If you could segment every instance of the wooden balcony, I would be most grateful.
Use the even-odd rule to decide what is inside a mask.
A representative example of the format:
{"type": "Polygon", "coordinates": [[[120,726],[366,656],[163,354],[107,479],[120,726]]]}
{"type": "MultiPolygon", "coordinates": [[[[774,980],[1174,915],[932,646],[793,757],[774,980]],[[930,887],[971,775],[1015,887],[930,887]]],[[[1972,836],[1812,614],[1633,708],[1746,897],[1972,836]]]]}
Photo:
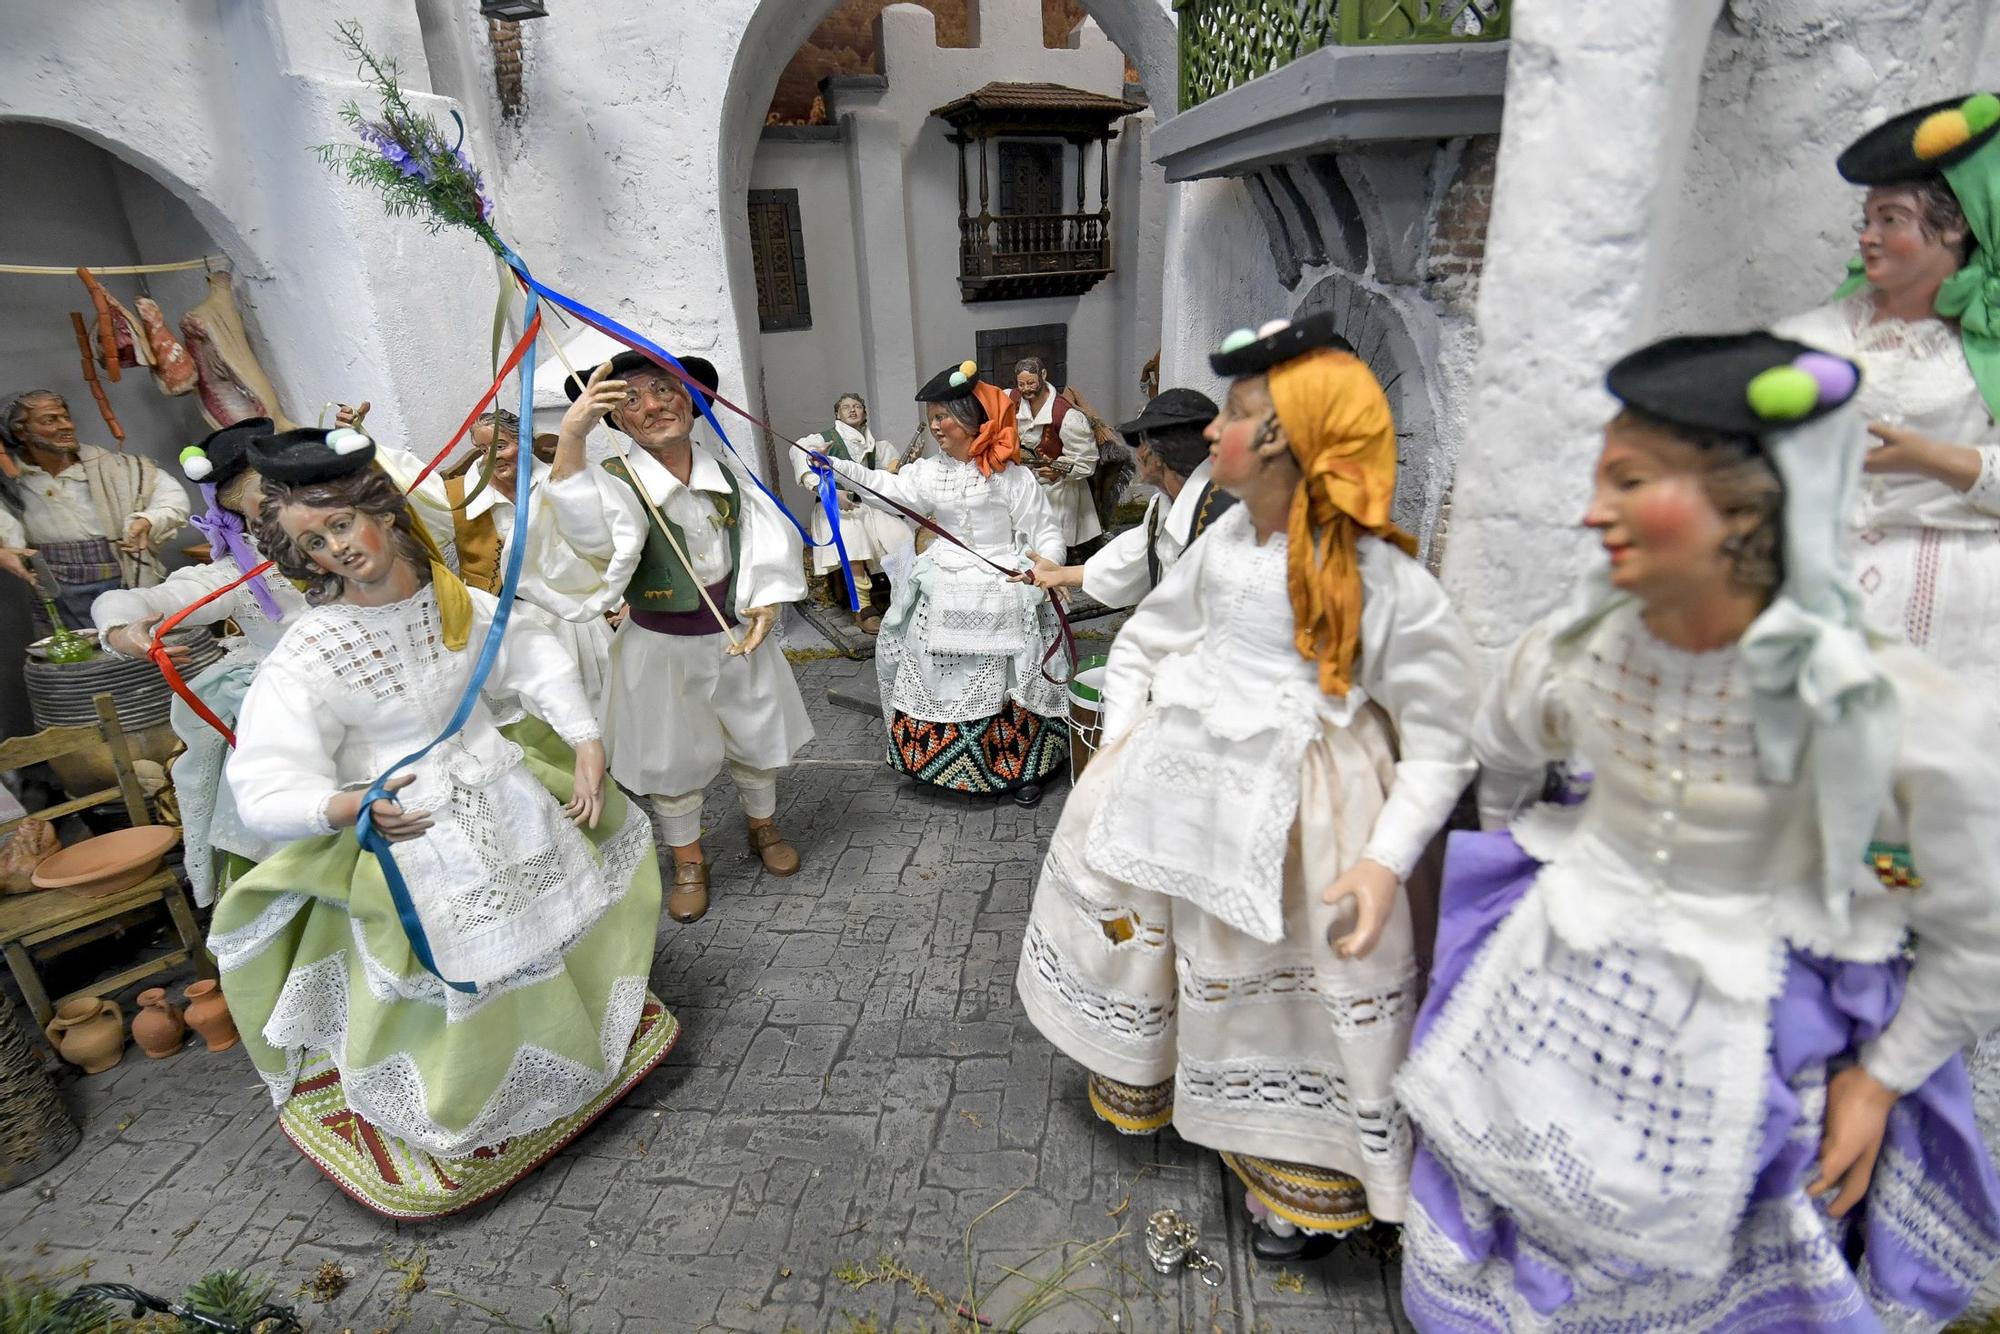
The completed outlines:
{"type": "Polygon", "coordinates": [[[1108,209],[1094,212],[984,216],[961,219],[961,294],[966,302],[1081,295],[1111,273],[1113,257],[1108,209]]]}

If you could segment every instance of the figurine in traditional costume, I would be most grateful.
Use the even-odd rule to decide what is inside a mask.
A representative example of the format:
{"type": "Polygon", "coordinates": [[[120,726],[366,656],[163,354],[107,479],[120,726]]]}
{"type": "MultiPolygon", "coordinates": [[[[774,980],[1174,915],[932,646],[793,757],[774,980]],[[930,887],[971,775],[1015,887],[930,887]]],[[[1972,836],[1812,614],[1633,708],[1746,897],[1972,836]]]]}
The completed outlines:
{"type": "Polygon", "coordinates": [[[1045,365],[1038,357],[1024,358],[1015,365],[1015,389],[1010,393],[1022,460],[1045,489],[1065,551],[1074,550],[1099,537],[1103,531],[1090,481],[1098,466],[1099,450],[1088,414],[1052,385],[1045,365]]]}
{"type": "Polygon", "coordinates": [[[2000,99],[1986,95],[1920,107],[1875,128],[1841,154],[1837,166],[1844,179],[1866,188],[1854,272],[1833,303],[1781,323],[1776,331],[1858,362],[1865,372],[1856,403],[1870,436],[1853,513],[1850,552],[1867,616],[1877,628],[1899,635],[1989,695],[2000,694],[2000,384],[2000,331],[1970,311],[2000,272],[2000,99]]]}
{"type": "Polygon", "coordinates": [[[1031,1022],[1087,1072],[1091,1107],[1119,1130],[1138,1135],[1172,1124],[1183,1139],[1217,1149],[1247,1191],[1259,1257],[1291,1260],[1325,1253],[1337,1234],[1405,1217],[1411,1147],[1408,1123],[1390,1085],[1415,1019],[1420,982],[1407,883],[1474,771],[1468,729],[1477,693],[1471,644],[1439,587],[1390,518],[1396,479],[1396,433],[1384,392],[1363,362],[1336,348],[1330,314],[1234,333],[1210,362],[1233,385],[1209,432],[1214,483],[1239,497],[1133,612],[1112,646],[1102,691],[1105,742],[1077,783],[1047,855],[1026,931],[1016,984],[1031,1022]]]}
{"type": "Polygon", "coordinates": [[[2000,962],[2000,764],[1984,699],[1909,647],[1883,645],[1868,633],[1840,549],[1863,440],[1853,406],[1859,371],[1848,359],[1762,333],[1666,339],[1621,359],[1607,381],[1623,408],[1607,428],[1585,523],[1602,537],[1609,568],[1514,646],[1479,711],[1474,733],[1485,821],[1503,821],[1543,784],[1545,762],[1582,753],[1595,768],[1589,795],[1567,814],[1533,805],[1514,824],[1515,839],[1544,865],[1521,876],[1518,857],[1487,858],[1489,834],[1452,844],[1429,993],[1397,1091],[1420,1132],[1403,1266],[1405,1309],[1423,1331],[1937,1329],[1963,1309],[2000,1253],[2000,1181],[1975,1131],[1961,1048],[2000,1018],[1992,977],[2000,962]]]}
{"type": "MultiPolygon", "coordinates": [[[[637,352],[624,352],[592,371],[588,383],[565,381],[571,400],[545,490],[562,539],[596,570],[601,587],[630,608],[613,637],[600,716],[613,775],[622,786],[651,800],[676,861],[667,910],[677,921],[696,921],[709,907],[709,866],[701,845],[703,792],[727,763],[748,820],[748,845],[773,875],[796,874],[800,856],[775,825],[777,778],[814,733],[782,646],[768,639],[781,605],[806,596],[802,540],[785,515],[761,488],[692,440],[698,413],[682,381],[637,352]],[[595,466],[585,464],[584,438],[601,419],[640,446],[595,466]]],[[[683,365],[709,392],[719,383],[713,364],[691,357],[683,365]]]]}
{"type": "Polygon", "coordinates": [[[1019,462],[1014,413],[1005,393],[979,379],[970,360],[938,374],[918,392],[941,456],[913,461],[894,474],[834,458],[835,471],[865,484],[864,502],[892,501],[931,519],[965,545],[933,540],[916,560],[908,584],[898,588],[878,638],[876,664],[892,767],[926,784],[972,794],[1010,794],[1023,806],[1039,802],[1044,781],[1068,756],[1067,707],[1062,665],[1052,665],[1060,632],[1054,609],[1044,592],[1008,574],[1029,568],[1029,551],[1063,551],[1063,539],[1042,487],[1019,462]]]}
{"type": "MultiPolygon", "coordinates": [[[[854,614],[856,626],[870,635],[878,633],[891,602],[890,582],[883,560],[911,548],[914,534],[908,522],[876,508],[861,506],[852,492],[842,489],[838,494],[842,542],[856,577],[867,574],[866,598],[858,584],[854,591],[862,606],[854,614]]],[[[843,393],[835,404],[834,423],[818,435],[818,448],[830,458],[843,459],[867,467],[882,467],[892,473],[900,468],[902,460],[889,458],[889,450],[869,429],[867,404],[858,393],[843,393]]],[[[832,540],[832,527],[822,506],[814,505],[811,517],[814,574],[826,580],[829,598],[836,606],[849,606],[846,582],[840,571],[840,554],[832,540]]],[[[798,481],[809,489],[817,486],[810,456],[801,454],[798,481]]]]}
{"type": "Polygon", "coordinates": [[[17,394],[0,407],[0,446],[13,456],[11,468],[0,470],[0,568],[32,584],[36,581],[27,559],[36,556],[54,583],[54,603],[69,626],[86,623],[94,597],[113,588],[151,586],[163,576],[157,553],[189,518],[188,496],[166,471],[143,457],[80,444],[66,401],[52,390],[34,389],[17,394]]]}
{"type": "MultiPolygon", "coordinates": [[[[262,501],[261,478],[250,464],[249,443],[274,429],[269,418],[255,418],[221,429],[181,453],[182,471],[198,488],[208,508],[190,521],[209,541],[210,561],[177,569],[155,586],[104,591],[90,607],[103,646],[116,654],[143,659],[149,652],[154,627],[164,618],[233,583],[237,586],[189,614],[181,624],[213,626],[232,621],[239,631],[223,658],[189,682],[189,688],[225,726],[233,726],[256,668],[308,604],[292,583],[272,572],[242,583],[241,576],[263,562],[248,534],[262,501]]],[[[172,774],[181,820],[186,872],[198,904],[209,906],[230,878],[276,849],[246,827],[239,817],[222,769],[229,749],[224,736],[177,697],[170,721],[185,750],[173,763],[172,774]]],[[[167,648],[170,657],[185,658],[186,649],[176,645],[167,648]]]]}
{"type": "Polygon", "coordinates": [[[301,429],[257,440],[250,461],[264,479],[258,541],[313,602],[265,659],[243,704],[228,775],[242,821],[283,848],[228,886],[208,940],[243,1041],[279,1108],[283,1131],[348,1194],[379,1213],[416,1218],[458,1211],[509,1187],[579,1133],[665,1056],[676,1024],[647,990],[659,900],[658,866],[647,821],[608,783],[596,719],[567,656],[534,621],[510,618],[486,682],[527,702],[567,744],[564,766],[522,751],[499,734],[483,701],[472,700],[461,730],[438,740],[482,663],[482,646],[500,607],[425,552],[405,499],[370,461],[373,446],[356,432],[301,429]],[[399,913],[386,860],[362,849],[352,832],[369,786],[394,765],[403,769],[369,810],[375,830],[389,840],[410,911],[399,913]]]}
{"type": "Polygon", "coordinates": [[[1235,497],[1213,483],[1205,430],[1219,411],[1211,399],[1193,389],[1175,388],[1156,395],[1139,417],[1117,428],[1136,450],[1139,479],[1155,488],[1140,524],[1113,537],[1081,565],[1063,566],[1036,552],[1034,582],[1043,589],[1078,588],[1107,607],[1132,608],[1158,584],[1189,545],[1234,502],[1235,497]]]}

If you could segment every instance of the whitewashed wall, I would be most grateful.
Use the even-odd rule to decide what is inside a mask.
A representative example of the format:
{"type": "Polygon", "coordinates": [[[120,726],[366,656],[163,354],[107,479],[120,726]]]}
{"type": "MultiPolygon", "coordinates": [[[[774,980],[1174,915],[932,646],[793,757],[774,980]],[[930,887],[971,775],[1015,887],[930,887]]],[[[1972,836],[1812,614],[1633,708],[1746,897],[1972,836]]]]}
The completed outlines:
{"type": "MultiPolygon", "coordinates": [[[[849,391],[865,393],[863,350],[868,334],[859,314],[853,209],[844,144],[838,141],[764,141],[756,157],[750,181],[751,189],[793,189],[798,191],[812,321],[810,329],[762,332],[763,398],[771,422],[797,439],[830,425],[836,396],[849,391]]],[[[882,414],[884,420],[902,421],[907,413],[882,414]]]]}
{"type": "Polygon", "coordinates": [[[1614,7],[1581,0],[1515,0],[1507,106],[1478,312],[1481,340],[1466,447],[1456,473],[1443,577],[1477,640],[1498,649],[1563,598],[1570,582],[1549,572],[1581,572],[1601,557],[1579,523],[1600,431],[1614,404],[1601,388],[1603,370],[1623,352],[1664,331],[1746,327],[1816,303],[1832,288],[1853,245],[1854,194],[1834,174],[1833,158],[1857,133],[1897,110],[2000,82],[1994,59],[2000,16],[1978,0],[1624,0],[1614,7]]]}

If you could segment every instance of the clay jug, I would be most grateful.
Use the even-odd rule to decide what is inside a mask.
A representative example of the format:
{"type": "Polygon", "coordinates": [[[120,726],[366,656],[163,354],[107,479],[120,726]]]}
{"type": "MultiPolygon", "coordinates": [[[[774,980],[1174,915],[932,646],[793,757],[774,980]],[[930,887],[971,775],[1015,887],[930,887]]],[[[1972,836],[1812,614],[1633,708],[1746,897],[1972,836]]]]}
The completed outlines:
{"type": "Polygon", "coordinates": [[[190,985],[185,992],[186,1001],[185,1020],[202,1038],[210,1052],[224,1051],[236,1045],[239,1038],[218,981],[204,979],[190,985]]]}
{"type": "Polygon", "coordinates": [[[170,1003],[165,988],[153,988],[139,994],[137,999],[140,1009],[132,1019],[131,1032],[134,1040],[150,1058],[159,1059],[178,1054],[188,1032],[181,1007],[170,1003]]]}
{"type": "Polygon", "coordinates": [[[89,996],[65,1002],[45,1029],[45,1035],[62,1059],[81,1068],[87,1074],[101,1073],[117,1065],[122,1057],[124,1034],[122,1010],[114,1002],[89,996]]]}

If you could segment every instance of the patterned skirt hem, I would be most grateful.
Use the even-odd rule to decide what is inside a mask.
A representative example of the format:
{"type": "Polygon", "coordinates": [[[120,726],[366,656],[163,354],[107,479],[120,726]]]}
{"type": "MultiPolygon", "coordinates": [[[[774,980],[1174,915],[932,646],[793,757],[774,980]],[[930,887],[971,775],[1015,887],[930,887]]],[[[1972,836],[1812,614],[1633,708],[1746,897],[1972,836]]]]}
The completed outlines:
{"type": "Polygon", "coordinates": [[[292,1098],[280,1110],[280,1130],[349,1199],[376,1214],[400,1220],[435,1219],[462,1212],[494,1198],[520,1182],[579,1137],[666,1059],[680,1037],[679,1023],[657,998],[648,993],[622,1067],[610,1084],[583,1108],[536,1131],[456,1159],[442,1160],[373,1125],[345,1104],[338,1071],[332,1068],[302,1077],[292,1098]]]}
{"type": "Polygon", "coordinates": [[[1366,1190],[1360,1180],[1336,1170],[1223,1151],[1222,1161],[1252,1195],[1274,1215],[1302,1229],[1320,1233],[1343,1233],[1370,1226],[1375,1220],[1368,1207],[1366,1190]]]}
{"type": "Polygon", "coordinates": [[[999,795],[1042,781],[1066,763],[1070,739],[1065,720],[1044,718],[1011,699],[1000,712],[985,719],[962,723],[925,721],[898,710],[890,719],[888,757],[891,767],[927,785],[977,795],[999,795]]]}

